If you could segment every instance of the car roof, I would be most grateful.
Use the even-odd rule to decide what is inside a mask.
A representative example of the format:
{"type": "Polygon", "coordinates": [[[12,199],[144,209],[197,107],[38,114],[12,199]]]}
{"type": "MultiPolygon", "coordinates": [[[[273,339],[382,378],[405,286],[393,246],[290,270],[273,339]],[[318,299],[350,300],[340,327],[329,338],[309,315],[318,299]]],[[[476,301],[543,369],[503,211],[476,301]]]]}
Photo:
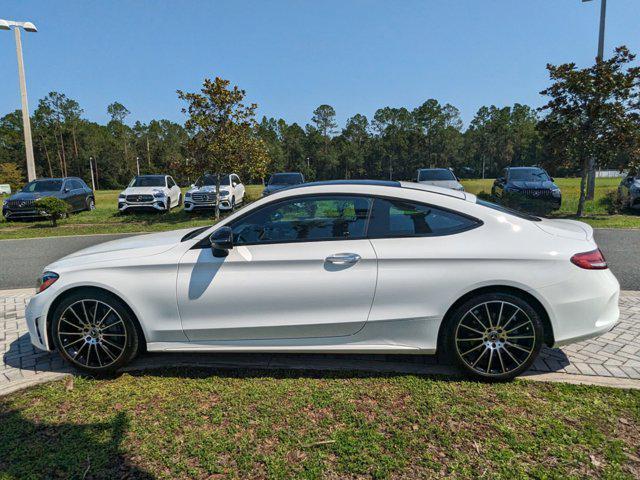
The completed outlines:
{"type": "Polygon", "coordinates": [[[475,196],[462,192],[432,185],[428,185],[412,182],[385,180],[331,180],[329,181],[309,182],[290,186],[280,190],[278,193],[283,192],[321,186],[346,186],[350,185],[357,186],[369,186],[399,188],[424,191],[449,197],[467,200],[471,201],[475,201],[475,196]]]}
{"type": "Polygon", "coordinates": [[[520,166],[518,167],[506,167],[506,169],[511,170],[531,170],[529,169],[545,170],[541,167],[537,166],[520,166]]]}
{"type": "Polygon", "coordinates": [[[451,171],[451,170],[447,168],[442,168],[438,167],[436,168],[420,168],[419,171],[451,171]]]}

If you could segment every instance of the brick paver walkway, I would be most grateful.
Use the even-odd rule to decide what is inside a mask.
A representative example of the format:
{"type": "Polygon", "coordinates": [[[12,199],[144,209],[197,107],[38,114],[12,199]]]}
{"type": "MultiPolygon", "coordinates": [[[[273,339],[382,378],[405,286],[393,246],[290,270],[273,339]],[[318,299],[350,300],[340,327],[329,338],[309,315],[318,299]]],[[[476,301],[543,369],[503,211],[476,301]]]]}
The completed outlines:
{"type": "MultiPolygon", "coordinates": [[[[545,349],[526,376],[532,379],[567,381],[577,383],[592,383],[640,389],[640,292],[623,292],[620,299],[621,319],[618,325],[610,332],[598,338],[567,346],[560,349],[545,349]]],[[[303,355],[269,354],[146,354],[136,360],[130,369],[176,365],[201,365],[219,367],[236,367],[361,370],[412,373],[452,373],[451,367],[436,364],[434,357],[422,356],[375,355],[303,355]]],[[[73,372],[58,355],[36,350],[31,346],[24,318],[24,310],[34,290],[26,289],[0,292],[0,395],[28,386],[58,378],[73,372]]]]}

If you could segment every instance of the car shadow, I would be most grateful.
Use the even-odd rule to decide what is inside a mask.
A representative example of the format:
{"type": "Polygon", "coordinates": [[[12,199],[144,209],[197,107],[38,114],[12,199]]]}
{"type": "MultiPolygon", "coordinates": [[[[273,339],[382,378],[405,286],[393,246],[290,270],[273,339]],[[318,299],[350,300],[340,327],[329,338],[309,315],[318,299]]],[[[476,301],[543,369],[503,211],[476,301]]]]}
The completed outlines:
{"type": "MultiPolygon", "coordinates": [[[[332,372],[342,372],[341,375],[366,373],[393,374],[440,375],[439,379],[448,379],[444,375],[454,378],[462,376],[459,370],[449,362],[435,355],[387,354],[352,354],[348,353],[332,354],[310,353],[239,353],[147,352],[139,354],[130,365],[121,370],[131,374],[159,374],[166,369],[179,368],[185,371],[192,369],[243,371],[247,369],[270,371],[296,371],[298,376],[315,375],[320,371],[328,375],[332,372]]],[[[57,353],[40,351],[31,346],[28,333],[10,344],[3,357],[4,364],[15,369],[30,370],[38,372],[72,373],[79,376],[83,374],[65,363],[57,353]]],[[[563,350],[544,347],[533,365],[525,374],[529,376],[561,371],[571,363],[563,350]]]]}
{"type": "Polygon", "coordinates": [[[135,465],[122,452],[122,444],[129,427],[129,421],[125,412],[118,412],[108,422],[90,423],[58,423],[26,418],[21,411],[13,409],[0,398],[0,422],[3,426],[0,430],[0,470],[10,478],[52,478],[97,478],[94,473],[98,469],[100,478],[152,479],[156,477],[135,465]],[[28,448],[24,443],[28,440],[28,448]]]}
{"type": "MultiPolygon", "coordinates": [[[[210,248],[202,248],[199,252],[198,257],[189,276],[188,293],[189,300],[194,300],[199,299],[210,286],[224,262],[224,258],[213,257],[210,248]]],[[[180,268],[188,268],[187,264],[182,264],[180,268]]]]}

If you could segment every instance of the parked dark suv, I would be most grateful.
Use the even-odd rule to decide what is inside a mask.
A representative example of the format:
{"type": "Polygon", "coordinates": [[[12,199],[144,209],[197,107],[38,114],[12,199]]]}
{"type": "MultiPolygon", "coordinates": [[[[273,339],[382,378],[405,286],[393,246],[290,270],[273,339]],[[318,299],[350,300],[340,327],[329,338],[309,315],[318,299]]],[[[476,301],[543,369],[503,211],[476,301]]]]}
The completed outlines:
{"type": "Polygon", "coordinates": [[[494,181],[492,189],[492,194],[495,198],[500,199],[511,206],[518,206],[518,204],[523,207],[532,206],[536,207],[545,206],[551,210],[559,209],[561,205],[561,192],[559,188],[545,170],[539,167],[510,167],[504,169],[502,175],[494,181]]]}
{"type": "Polygon", "coordinates": [[[267,196],[279,190],[295,185],[304,183],[305,181],[302,173],[296,172],[285,172],[281,173],[273,173],[263,191],[262,196],[267,196]]]}
{"type": "Polygon", "coordinates": [[[29,182],[18,192],[4,200],[2,211],[4,217],[8,220],[18,219],[37,218],[42,216],[41,212],[37,209],[35,203],[37,199],[45,197],[55,197],[65,201],[69,204],[69,211],[73,212],[85,210],[93,210],[95,206],[95,197],[93,192],[82,179],[75,177],[68,177],[64,178],[42,178],[29,182]]]}

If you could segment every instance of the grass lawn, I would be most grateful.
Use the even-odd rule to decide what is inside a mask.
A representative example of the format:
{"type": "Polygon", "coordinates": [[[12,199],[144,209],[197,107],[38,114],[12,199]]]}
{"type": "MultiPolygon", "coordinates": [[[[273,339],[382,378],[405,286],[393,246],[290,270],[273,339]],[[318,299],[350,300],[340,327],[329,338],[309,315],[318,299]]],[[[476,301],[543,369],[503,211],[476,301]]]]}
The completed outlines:
{"type": "MultiPolygon", "coordinates": [[[[147,212],[120,214],[117,209],[117,197],[121,190],[101,190],[96,192],[96,209],[91,212],[83,212],[76,214],[72,214],[66,219],[59,221],[58,228],[53,228],[49,221],[26,222],[22,221],[7,222],[3,217],[0,221],[0,239],[44,237],[54,236],[110,233],[149,232],[202,226],[214,223],[213,211],[190,213],[184,211],[182,207],[172,209],[169,213],[147,212]]],[[[250,202],[260,198],[263,187],[259,185],[250,185],[246,187],[245,201],[250,202]]]]}
{"type": "MultiPolygon", "coordinates": [[[[584,216],[581,220],[597,228],[640,228],[640,211],[634,212],[630,210],[624,212],[624,214],[614,215],[609,214],[607,209],[610,199],[608,195],[612,192],[616,192],[620,182],[620,178],[597,178],[595,200],[586,202],[584,216]]],[[[562,205],[560,210],[552,213],[552,217],[575,218],[578,203],[580,178],[556,178],[555,182],[560,188],[562,192],[562,205]]],[[[490,194],[493,179],[463,180],[462,183],[467,191],[476,194],[483,191],[490,194]]]]}
{"type": "Polygon", "coordinates": [[[77,377],[69,390],[62,380],[0,398],[0,479],[82,478],[418,478],[446,476],[450,478],[640,478],[640,391],[520,381],[494,385],[407,375],[384,375],[311,373],[175,369],[123,375],[111,380],[92,380],[77,377]]]}
{"type": "MultiPolygon", "coordinates": [[[[148,232],[201,226],[213,223],[212,213],[187,213],[181,208],[177,208],[166,214],[150,212],[122,215],[117,212],[117,198],[119,191],[98,191],[96,195],[96,211],[72,214],[69,218],[59,222],[59,227],[53,229],[48,221],[26,222],[6,222],[4,218],[0,219],[0,239],[23,238],[104,233],[148,232]]],[[[620,179],[597,179],[595,200],[587,203],[583,220],[595,227],[607,228],[640,228],[640,212],[626,212],[622,215],[611,215],[607,214],[608,192],[616,191],[620,179]]],[[[554,217],[572,218],[575,214],[578,199],[579,178],[556,179],[563,193],[563,203],[560,211],[552,213],[554,217]]],[[[462,182],[470,193],[477,193],[483,191],[490,193],[493,179],[467,180],[462,182]]],[[[260,197],[262,190],[262,185],[248,185],[247,190],[247,201],[252,201],[260,197]]]]}

